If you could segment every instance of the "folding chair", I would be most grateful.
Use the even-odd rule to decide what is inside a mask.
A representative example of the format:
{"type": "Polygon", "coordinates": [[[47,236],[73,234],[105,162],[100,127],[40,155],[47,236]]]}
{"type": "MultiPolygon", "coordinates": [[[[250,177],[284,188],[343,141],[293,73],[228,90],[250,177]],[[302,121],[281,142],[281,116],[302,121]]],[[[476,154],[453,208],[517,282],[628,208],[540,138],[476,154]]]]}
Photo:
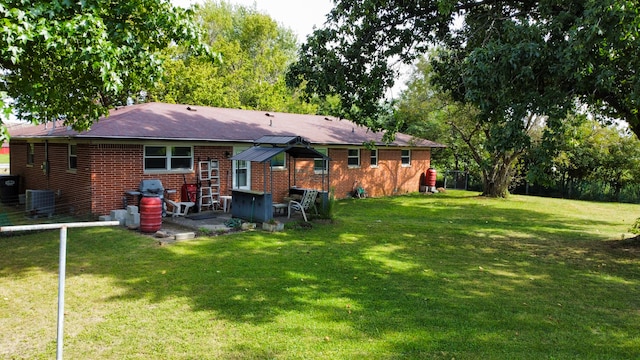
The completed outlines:
{"type": "Polygon", "coordinates": [[[305,190],[302,198],[300,201],[290,200],[288,208],[288,216],[290,219],[292,211],[296,211],[301,212],[306,223],[308,221],[306,213],[308,212],[310,208],[314,209],[316,214],[319,214],[315,205],[315,201],[318,193],[318,191],[314,190],[305,190]]]}
{"type": "Polygon", "coordinates": [[[171,205],[172,209],[167,209],[166,213],[172,215],[172,217],[181,216],[186,216],[190,208],[194,206],[196,204],[193,202],[176,202],[166,198],[164,199],[167,204],[171,205]]]}

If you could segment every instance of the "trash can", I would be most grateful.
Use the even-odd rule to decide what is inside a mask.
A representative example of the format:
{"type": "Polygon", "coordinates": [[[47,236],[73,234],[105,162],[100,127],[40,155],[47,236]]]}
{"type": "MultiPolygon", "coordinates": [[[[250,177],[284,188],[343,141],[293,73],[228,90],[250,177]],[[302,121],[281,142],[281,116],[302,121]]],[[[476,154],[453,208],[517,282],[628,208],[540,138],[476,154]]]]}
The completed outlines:
{"type": "Polygon", "coordinates": [[[0,200],[3,203],[17,203],[19,199],[19,181],[20,177],[17,175],[0,175],[0,200]]]}

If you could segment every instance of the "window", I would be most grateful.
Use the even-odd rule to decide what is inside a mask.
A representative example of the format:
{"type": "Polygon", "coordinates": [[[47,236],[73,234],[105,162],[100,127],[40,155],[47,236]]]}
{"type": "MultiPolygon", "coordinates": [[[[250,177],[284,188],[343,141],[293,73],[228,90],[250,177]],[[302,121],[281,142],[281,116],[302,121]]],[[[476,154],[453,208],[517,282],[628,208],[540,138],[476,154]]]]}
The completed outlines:
{"type": "Polygon", "coordinates": [[[273,168],[277,168],[282,169],[286,168],[285,161],[286,157],[285,156],[286,152],[282,152],[277,155],[271,159],[271,167],[273,168]]]}
{"type": "Polygon", "coordinates": [[[410,166],[411,164],[411,151],[409,150],[401,150],[401,160],[402,166],[410,166]]]}
{"type": "MultiPolygon", "coordinates": [[[[314,159],[314,171],[317,173],[326,173],[328,169],[327,170],[327,165],[328,161],[324,161],[326,160],[322,158],[318,158],[314,159]]],[[[328,152],[327,148],[316,148],[315,150],[320,153],[326,156],[328,152]]]]}
{"type": "Polygon", "coordinates": [[[160,146],[145,146],[144,155],[144,164],[145,170],[189,170],[193,168],[193,154],[192,147],[160,146]]]}
{"type": "Polygon", "coordinates": [[[348,149],[347,160],[348,167],[359,167],[360,165],[360,150],[358,149],[348,149]]]}
{"type": "Polygon", "coordinates": [[[71,170],[76,170],[77,168],[77,145],[75,144],[69,144],[68,147],[68,169],[71,170]]]}
{"type": "MultiPolygon", "coordinates": [[[[233,180],[233,188],[236,189],[247,189],[247,190],[251,188],[251,167],[249,161],[239,160],[233,161],[233,171],[234,175],[233,180]]],[[[238,154],[249,148],[247,147],[234,147],[234,154],[238,154]]]]}
{"type": "Polygon", "coordinates": [[[35,146],[33,143],[29,143],[28,145],[27,143],[27,164],[29,165],[33,165],[34,163],[35,146]]]}
{"type": "Polygon", "coordinates": [[[378,151],[377,149],[373,149],[371,150],[370,161],[370,166],[373,167],[377,167],[378,165],[378,151]]]}

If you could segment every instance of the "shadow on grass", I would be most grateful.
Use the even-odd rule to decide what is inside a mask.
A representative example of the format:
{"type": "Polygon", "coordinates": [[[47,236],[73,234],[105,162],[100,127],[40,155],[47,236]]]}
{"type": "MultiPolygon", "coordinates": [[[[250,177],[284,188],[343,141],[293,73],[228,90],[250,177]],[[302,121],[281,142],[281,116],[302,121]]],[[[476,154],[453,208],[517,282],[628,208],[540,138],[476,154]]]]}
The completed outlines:
{"type": "MultiPolygon", "coordinates": [[[[640,294],[638,261],[617,250],[593,245],[605,239],[584,230],[612,225],[605,220],[558,217],[552,212],[502,207],[487,199],[407,196],[395,198],[344,201],[336,204],[338,223],[331,225],[316,225],[311,229],[272,234],[251,232],[161,247],[149,238],[118,229],[74,229],[70,234],[67,276],[89,273],[113,278],[125,291],[106,300],[118,303],[140,298],[158,302],[177,297],[188,298],[194,311],[212,312],[217,319],[269,329],[286,338],[326,335],[333,342],[369,344],[372,350],[361,350],[374,358],[404,357],[413,358],[631,358],[640,355],[638,348],[631,346],[638,341],[640,294]]],[[[57,271],[57,232],[35,237],[27,236],[0,239],[0,248],[7,257],[1,261],[0,276],[16,276],[34,266],[49,271],[57,271]]],[[[265,353],[266,340],[257,338],[227,346],[230,353],[242,353],[244,358],[277,357],[277,353],[288,353],[282,344],[265,353]]]]}

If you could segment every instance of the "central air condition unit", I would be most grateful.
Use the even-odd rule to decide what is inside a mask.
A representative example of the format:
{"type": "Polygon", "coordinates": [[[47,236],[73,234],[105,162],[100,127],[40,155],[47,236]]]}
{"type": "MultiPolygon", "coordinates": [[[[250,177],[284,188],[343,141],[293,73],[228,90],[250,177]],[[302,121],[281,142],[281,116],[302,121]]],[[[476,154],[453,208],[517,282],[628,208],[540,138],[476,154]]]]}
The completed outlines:
{"type": "Polygon", "coordinates": [[[55,194],[53,190],[26,190],[25,197],[25,210],[27,214],[36,217],[40,215],[46,215],[50,218],[53,214],[55,209],[55,194]]]}

